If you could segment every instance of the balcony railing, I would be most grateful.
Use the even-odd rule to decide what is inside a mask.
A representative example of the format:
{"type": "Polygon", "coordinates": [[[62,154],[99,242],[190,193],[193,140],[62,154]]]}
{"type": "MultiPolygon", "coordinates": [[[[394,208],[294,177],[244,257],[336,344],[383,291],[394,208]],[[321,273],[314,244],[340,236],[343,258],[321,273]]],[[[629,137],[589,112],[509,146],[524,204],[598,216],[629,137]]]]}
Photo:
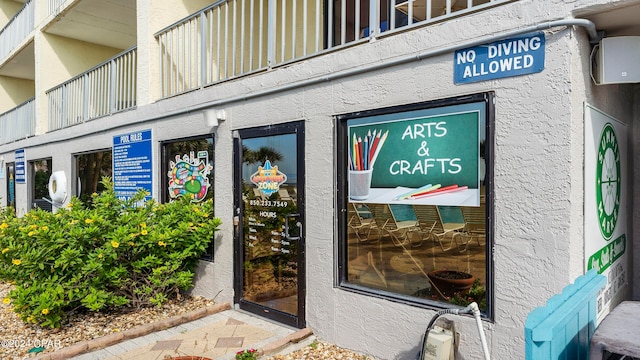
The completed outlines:
{"type": "Polygon", "coordinates": [[[34,22],[35,11],[34,0],[29,0],[18,12],[0,32],[0,64],[9,55],[11,51],[19,45],[35,28],[35,20],[34,22]]]}
{"type": "Polygon", "coordinates": [[[300,59],[379,36],[383,32],[391,33],[395,30],[444,20],[455,16],[459,16],[515,0],[221,0],[155,34],[160,49],[159,57],[161,70],[162,96],[167,97],[229,79],[241,76],[300,59]]]}
{"type": "Polygon", "coordinates": [[[36,118],[35,113],[35,98],[31,98],[13,109],[0,115],[0,144],[4,144],[29,137],[35,135],[36,118]]]}
{"type": "Polygon", "coordinates": [[[57,12],[60,8],[65,2],[67,0],[48,0],[48,9],[47,7],[48,13],[49,15],[57,12]]]}
{"type": "Polygon", "coordinates": [[[49,131],[55,130],[131,108],[136,107],[137,48],[132,48],[80,75],[46,92],[48,100],[49,131]]]}

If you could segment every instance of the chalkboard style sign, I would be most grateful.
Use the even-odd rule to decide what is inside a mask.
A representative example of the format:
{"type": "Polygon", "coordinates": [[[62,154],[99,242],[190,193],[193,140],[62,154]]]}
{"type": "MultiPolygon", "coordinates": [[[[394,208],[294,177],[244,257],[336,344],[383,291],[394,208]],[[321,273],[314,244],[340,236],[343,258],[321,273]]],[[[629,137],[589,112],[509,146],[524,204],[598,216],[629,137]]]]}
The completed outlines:
{"type": "MultiPolygon", "coordinates": [[[[347,120],[348,152],[349,196],[352,201],[393,203],[397,202],[411,204],[421,199],[432,198],[437,195],[439,199],[446,199],[448,194],[455,194],[460,200],[453,201],[453,205],[478,204],[481,182],[484,175],[484,160],[480,150],[484,146],[486,117],[486,102],[469,103],[359,117],[347,120]],[[459,196],[465,193],[464,200],[459,196]]],[[[451,201],[442,203],[437,203],[451,205],[451,201]]]]}

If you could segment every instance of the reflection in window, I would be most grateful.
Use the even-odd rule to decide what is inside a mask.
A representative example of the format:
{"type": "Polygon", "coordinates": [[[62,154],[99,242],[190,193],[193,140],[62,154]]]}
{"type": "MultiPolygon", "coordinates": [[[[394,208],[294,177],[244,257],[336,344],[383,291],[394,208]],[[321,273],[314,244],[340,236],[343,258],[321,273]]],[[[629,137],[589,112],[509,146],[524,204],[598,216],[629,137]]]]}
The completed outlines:
{"type": "Polygon", "coordinates": [[[6,183],[7,187],[6,191],[7,195],[6,200],[6,205],[15,209],[16,202],[15,195],[15,163],[7,163],[6,168],[6,177],[7,181],[6,183]]]}
{"type": "Polygon", "coordinates": [[[29,164],[31,168],[30,171],[33,177],[30,182],[31,183],[32,199],[31,205],[33,209],[37,207],[51,212],[51,205],[49,197],[48,185],[49,179],[52,173],[51,169],[52,167],[52,159],[42,159],[40,160],[31,161],[29,164]]]}
{"type": "Polygon", "coordinates": [[[76,195],[79,199],[87,204],[91,202],[91,194],[102,192],[104,188],[101,182],[103,176],[112,177],[112,149],[82,154],[76,156],[76,174],[77,184],[76,195]]]}
{"type": "Polygon", "coordinates": [[[347,241],[342,243],[342,261],[346,263],[346,270],[342,275],[342,285],[390,292],[400,298],[415,302],[440,306],[444,303],[465,306],[474,300],[487,313],[488,258],[487,213],[485,174],[485,140],[487,136],[487,105],[483,96],[478,95],[476,101],[437,107],[428,103],[387,110],[379,110],[364,114],[344,115],[338,135],[344,140],[344,185],[346,217],[341,219],[343,232],[347,241]]]}
{"type": "MultiPolygon", "coordinates": [[[[213,166],[213,140],[212,136],[207,136],[163,143],[162,147],[163,155],[162,172],[167,175],[162,176],[162,201],[166,202],[176,198],[186,196],[190,198],[192,202],[197,202],[214,199],[213,182],[214,171],[213,166]]],[[[213,233],[212,240],[203,258],[207,260],[213,260],[213,233]]]]}

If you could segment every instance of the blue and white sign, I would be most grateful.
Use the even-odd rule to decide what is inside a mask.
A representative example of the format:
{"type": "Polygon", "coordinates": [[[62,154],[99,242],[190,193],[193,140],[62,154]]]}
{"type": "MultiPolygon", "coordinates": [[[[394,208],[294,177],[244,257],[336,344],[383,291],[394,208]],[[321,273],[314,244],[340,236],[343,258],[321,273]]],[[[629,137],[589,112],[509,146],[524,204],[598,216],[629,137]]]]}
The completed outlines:
{"type": "Polygon", "coordinates": [[[146,190],[148,194],[145,198],[145,201],[151,199],[152,189],[152,141],[151,130],[145,130],[143,131],[130,133],[113,137],[113,160],[114,190],[119,198],[129,199],[140,189],[146,190]]]}
{"type": "Polygon", "coordinates": [[[15,183],[26,183],[26,172],[25,153],[25,149],[20,149],[15,151],[15,183]]]}
{"type": "Polygon", "coordinates": [[[540,32],[503,40],[488,44],[456,51],[454,55],[454,84],[462,84],[542,72],[544,68],[545,56],[545,34],[540,32]]]}

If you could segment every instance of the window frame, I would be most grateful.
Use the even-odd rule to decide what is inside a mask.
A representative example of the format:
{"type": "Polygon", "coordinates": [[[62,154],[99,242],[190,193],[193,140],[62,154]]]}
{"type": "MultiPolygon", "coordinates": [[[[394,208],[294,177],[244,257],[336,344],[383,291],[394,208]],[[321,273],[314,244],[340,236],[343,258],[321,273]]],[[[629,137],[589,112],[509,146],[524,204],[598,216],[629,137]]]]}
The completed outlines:
{"type": "Polygon", "coordinates": [[[365,117],[384,115],[416,110],[422,110],[473,103],[482,103],[486,114],[485,127],[484,157],[485,161],[485,177],[486,231],[485,259],[486,275],[486,308],[483,312],[483,318],[490,321],[494,320],[494,280],[493,245],[494,230],[493,193],[494,128],[495,116],[495,95],[493,91],[434,100],[342,114],[335,116],[336,176],[336,201],[337,229],[336,244],[338,257],[336,262],[335,285],[339,289],[364,295],[388,300],[420,308],[433,309],[437,310],[458,307],[455,305],[406,295],[387,290],[382,290],[348,282],[348,225],[348,208],[349,204],[348,177],[348,157],[349,135],[348,121],[365,117]]]}
{"type": "MultiPolygon", "coordinates": [[[[160,195],[159,200],[161,203],[165,203],[171,200],[168,195],[167,191],[168,183],[168,179],[167,174],[169,170],[168,165],[169,160],[169,155],[167,151],[167,146],[173,143],[179,142],[205,140],[210,139],[212,148],[211,161],[212,168],[211,172],[212,176],[212,180],[215,180],[215,137],[213,133],[209,133],[202,135],[198,135],[180,138],[164,140],[159,142],[160,148],[161,160],[160,169],[161,173],[160,178],[160,195]]],[[[201,256],[200,260],[211,262],[214,262],[215,256],[214,237],[215,233],[211,235],[211,240],[206,253],[201,256]]],[[[212,193],[212,198],[215,204],[215,187],[213,181],[210,185],[210,190],[212,193]]],[[[215,216],[215,208],[214,213],[210,215],[215,216]]]]}
{"type": "MultiPolygon", "coordinates": [[[[90,150],[72,154],[72,172],[73,176],[68,183],[70,184],[69,191],[70,193],[77,198],[82,200],[82,194],[83,184],[79,182],[80,169],[79,162],[80,161],[79,157],[102,152],[111,154],[111,158],[109,162],[109,166],[111,170],[110,177],[112,181],[114,180],[113,175],[113,147],[109,148],[105,148],[90,150]]],[[[102,180],[102,175],[99,176],[98,183],[102,180]]]]}
{"type": "MultiPolygon", "coordinates": [[[[41,208],[47,211],[51,211],[49,206],[41,207],[35,203],[39,200],[42,200],[42,198],[36,198],[36,176],[37,172],[35,168],[37,162],[46,162],[47,166],[47,170],[48,178],[50,178],[53,172],[52,169],[52,163],[53,161],[51,157],[43,158],[29,160],[27,163],[27,172],[29,188],[28,189],[29,205],[29,209],[41,208]]],[[[47,179],[46,186],[47,190],[44,198],[48,199],[48,185],[49,179],[47,179]]]]}

